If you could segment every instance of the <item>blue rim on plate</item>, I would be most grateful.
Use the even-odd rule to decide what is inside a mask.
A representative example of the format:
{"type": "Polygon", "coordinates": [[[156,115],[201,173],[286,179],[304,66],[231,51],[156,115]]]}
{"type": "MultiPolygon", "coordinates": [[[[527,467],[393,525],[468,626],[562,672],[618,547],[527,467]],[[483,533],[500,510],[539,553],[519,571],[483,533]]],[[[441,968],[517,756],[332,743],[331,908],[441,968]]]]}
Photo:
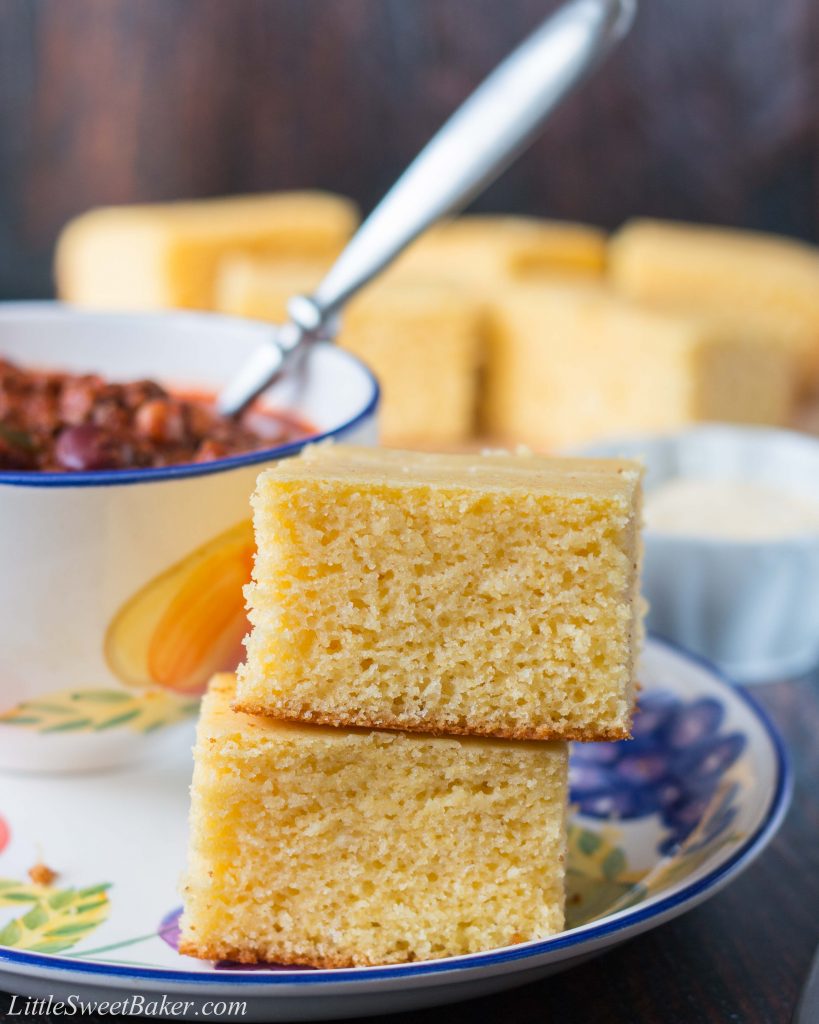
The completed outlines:
{"type": "Polygon", "coordinates": [[[632,928],[694,900],[754,859],[778,828],[788,808],[793,787],[792,769],[781,736],[765,711],[747,692],[736,687],[708,662],[658,638],[652,638],[653,642],[706,669],[717,684],[727,688],[742,701],[756,718],[771,744],[775,758],[776,778],[771,797],[759,825],[727,860],[700,879],[667,896],[616,913],[607,919],[524,945],[464,956],[395,966],[305,971],[276,970],[270,973],[235,970],[228,977],[223,973],[208,973],[92,963],[60,957],[0,948],[0,964],[46,968],[56,973],[72,973],[101,977],[216,985],[221,988],[250,986],[269,987],[285,985],[310,986],[406,978],[443,974],[531,959],[556,950],[567,949],[632,928]]]}

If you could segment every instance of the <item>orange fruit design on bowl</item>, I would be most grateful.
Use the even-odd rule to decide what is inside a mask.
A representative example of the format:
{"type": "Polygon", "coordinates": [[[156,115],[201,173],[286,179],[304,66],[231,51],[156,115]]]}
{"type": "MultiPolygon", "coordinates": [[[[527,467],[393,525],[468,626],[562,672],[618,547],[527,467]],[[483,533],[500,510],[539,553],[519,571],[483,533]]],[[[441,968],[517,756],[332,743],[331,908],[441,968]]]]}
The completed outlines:
{"type": "Polygon", "coordinates": [[[214,673],[234,669],[243,657],[242,640],[248,630],[242,587],[250,580],[255,546],[251,522],[244,522],[213,539],[149,582],[122,606],[107,630],[105,641],[105,656],[112,671],[124,684],[135,687],[160,687],[183,695],[200,694],[214,673]]]}

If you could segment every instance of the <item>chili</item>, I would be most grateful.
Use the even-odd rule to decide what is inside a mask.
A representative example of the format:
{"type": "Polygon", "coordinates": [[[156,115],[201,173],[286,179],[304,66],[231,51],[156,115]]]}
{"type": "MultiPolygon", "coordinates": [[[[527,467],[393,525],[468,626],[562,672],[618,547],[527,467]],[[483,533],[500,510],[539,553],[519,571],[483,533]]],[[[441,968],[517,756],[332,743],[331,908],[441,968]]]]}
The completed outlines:
{"type": "Polygon", "coordinates": [[[221,416],[208,396],[173,393],[153,380],[113,383],[96,374],[79,374],[23,368],[0,358],[0,470],[77,471],[164,466],[204,462],[271,447],[306,437],[315,431],[292,416],[255,405],[237,419],[221,416]]]}

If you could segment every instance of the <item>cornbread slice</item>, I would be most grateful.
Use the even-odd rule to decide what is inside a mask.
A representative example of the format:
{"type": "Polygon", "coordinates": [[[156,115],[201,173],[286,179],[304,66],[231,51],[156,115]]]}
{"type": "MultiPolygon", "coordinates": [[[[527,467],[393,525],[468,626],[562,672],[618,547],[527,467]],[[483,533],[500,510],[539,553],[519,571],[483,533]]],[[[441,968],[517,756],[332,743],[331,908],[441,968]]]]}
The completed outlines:
{"type": "Polygon", "coordinates": [[[357,225],[357,212],[353,203],[341,197],[317,192],[285,192],[180,202],[102,208],[89,211],[71,221],[59,237],[56,254],[56,278],[60,298],[84,306],[127,309],[173,307],[211,309],[214,303],[214,282],[220,260],[230,253],[331,260],[343,247],[357,225]]]}
{"type": "Polygon", "coordinates": [[[464,292],[432,281],[403,281],[375,285],[350,306],[342,322],[340,344],[372,368],[381,384],[384,399],[379,411],[380,436],[385,444],[433,446],[458,444],[471,436],[476,428],[479,367],[482,359],[484,317],[481,305],[464,292]]]}
{"type": "Polygon", "coordinates": [[[635,657],[640,635],[638,593],[640,470],[636,463],[610,460],[554,460],[536,457],[440,455],[337,446],[318,446],[261,474],[253,500],[257,553],[253,581],[247,591],[252,629],[247,642],[247,663],[240,668],[236,706],[245,711],[310,722],[533,739],[599,739],[624,737],[629,734],[635,657]]]}
{"type": "Polygon", "coordinates": [[[718,317],[700,317],[643,307],[598,285],[550,285],[510,287],[495,302],[489,333],[486,382],[482,419],[489,435],[526,443],[543,450],[619,434],[669,430],[699,421],[782,424],[788,421],[793,407],[796,369],[792,355],[754,332],[742,333],[718,317]]]}
{"type": "Polygon", "coordinates": [[[799,358],[803,390],[819,387],[819,250],[812,245],[785,238],[747,231],[647,220],[632,221],[613,236],[609,249],[610,273],[615,286],[626,294],[640,300],[714,312],[740,325],[752,325],[799,358]]]}
{"type": "Polygon", "coordinates": [[[464,954],[551,935],[563,928],[567,749],[563,743],[521,743],[298,725],[234,713],[230,708],[234,687],[232,676],[217,676],[204,699],[198,728],[190,819],[190,843],[180,951],[196,957],[340,967],[414,961],[464,954]]]}
{"type": "Polygon", "coordinates": [[[527,217],[499,215],[468,215],[447,222],[427,232],[402,255],[389,273],[396,275],[404,273],[435,275],[443,280],[481,287],[506,280],[558,273],[562,274],[600,276],[605,266],[606,237],[603,231],[589,225],[527,217]]]}
{"type": "MultiPolygon", "coordinates": [[[[342,319],[338,343],[362,359],[376,374],[383,390],[379,421],[382,442],[392,445],[413,444],[431,446],[456,444],[471,436],[476,425],[478,368],[482,352],[484,318],[481,304],[463,290],[428,280],[407,278],[378,282],[351,301],[342,319]]],[[[238,257],[227,260],[220,273],[217,289],[217,307],[224,312],[274,321],[285,320],[287,300],[297,293],[309,293],[319,282],[327,268],[317,263],[286,263],[238,257]]]]}

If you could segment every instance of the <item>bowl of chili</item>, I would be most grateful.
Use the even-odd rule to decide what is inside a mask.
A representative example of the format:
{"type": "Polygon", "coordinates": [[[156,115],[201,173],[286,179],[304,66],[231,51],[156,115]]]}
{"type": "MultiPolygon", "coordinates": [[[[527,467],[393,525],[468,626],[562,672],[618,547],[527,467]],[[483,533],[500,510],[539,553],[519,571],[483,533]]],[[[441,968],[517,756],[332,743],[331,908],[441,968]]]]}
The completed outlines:
{"type": "Polygon", "coordinates": [[[297,454],[306,444],[332,439],[375,444],[378,386],[370,371],[350,354],[328,343],[316,343],[287,377],[272,388],[241,419],[230,422],[217,414],[212,400],[221,385],[269,334],[265,324],[208,314],[87,312],[52,303],[7,303],[0,310],[0,769],[43,771],[90,770],[125,764],[182,741],[209,675],[239,662],[246,625],[242,592],[254,558],[248,503],[258,473],[273,461],[297,454]]]}

